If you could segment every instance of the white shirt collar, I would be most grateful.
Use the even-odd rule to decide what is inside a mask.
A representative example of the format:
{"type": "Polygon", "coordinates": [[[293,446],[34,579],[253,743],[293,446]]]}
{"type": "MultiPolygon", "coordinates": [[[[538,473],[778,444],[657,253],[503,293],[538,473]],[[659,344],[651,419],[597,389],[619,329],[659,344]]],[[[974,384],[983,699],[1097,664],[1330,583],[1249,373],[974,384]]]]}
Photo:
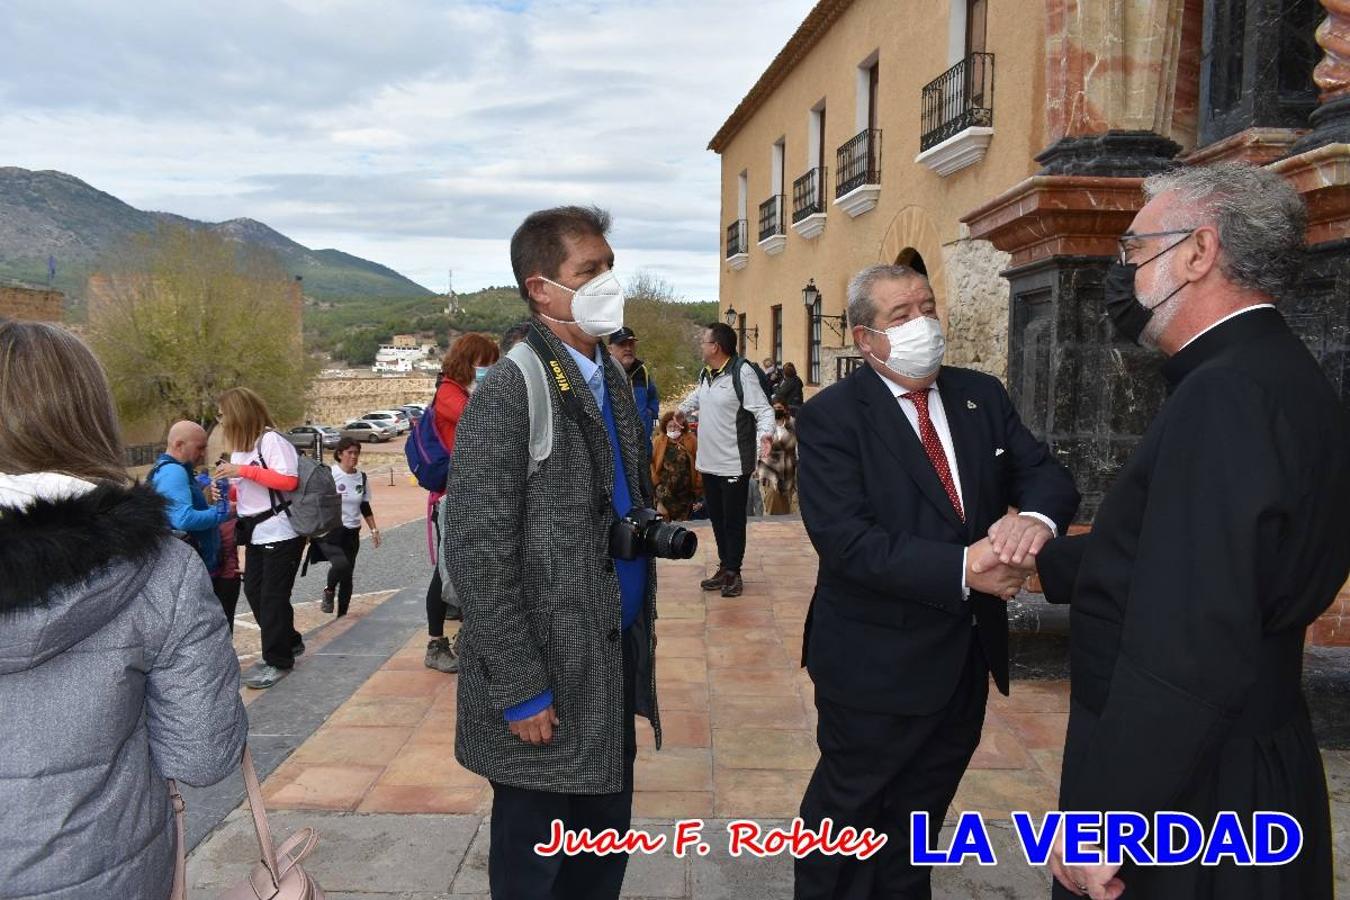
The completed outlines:
{"type": "Polygon", "coordinates": [[[1242,308],[1223,317],[1201,331],[1188,340],[1177,352],[1184,349],[1205,334],[1223,324],[1231,319],[1250,312],[1261,309],[1275,309],[1274,303],[1263,303],[1242,308]]]}
{"type": "MultiPolygon", "coordinates": [[[[886,377],[869,365],[868,367],[882,382],[891,392],[895,398],[899,399],[905,394],[911,391],[891,379],[886,377]]],[[[936,379],[933,384],[928,388],[930,395],[938,392],[936,379]]]]}

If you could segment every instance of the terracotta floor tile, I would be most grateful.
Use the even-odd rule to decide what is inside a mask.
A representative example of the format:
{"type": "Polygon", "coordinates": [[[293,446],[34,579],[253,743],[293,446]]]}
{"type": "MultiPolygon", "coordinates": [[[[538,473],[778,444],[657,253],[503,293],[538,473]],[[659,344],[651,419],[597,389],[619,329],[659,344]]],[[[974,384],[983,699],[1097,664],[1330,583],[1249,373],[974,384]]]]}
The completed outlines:
{"type": "MultiPolygon", "coordinates": [[[[685,747],[706,748],[711,746],[711,734],[709,717],[706,711],[702,712],[662,708],[661,719],[663,738],[663,747],[685,747]]],[[[654,746],[654,736],[652,730],[640,717],[637,723],[637,733],[639,746],[654,746]]]]}
{"type": "Polygon", "coordinates": [[[724,609],[709,610],[706,616],[710,637],[714,629],[725,626],[755,628],[753,627],[769,628],[775,625],[771,609],[751,609],[728,608],[724,609]]]}
{"type": "Polygon", "coordinates": [[[658,612],[658,629],[669,620],[704,621],[706,611],[702,601],[692,601],[664,602],[659,605],[658,612]]]}
{"type": "Polygon", "coordinates": [[[382,783],[375,784],[355,810],[359,813],[449,814],[475,814],[482,803],[485,794],[490,796],[490,790],[486,785],[478,788],[456,788],[395,785],[382,783]]]}
{"type": "Polygon", "coordinates": [[[455,760],[452,747],[447,745],[425,744],[417,746],[407,746],[389,763],[379,779],[380,784],[411,786],[449,787],[462,788],[484,787],[488,784],[484,778],[462,768],[455,760]]]}
{"type": "Polygon", "coordinates": [[[953,804],[959,810],[979,811],[987,818],[1008,819],[1012,811],[1021,810],[1037,815],[1048,809],[1055,809],[1057,792],[1046,777],[1038,771],[1022,770],[971,769],[966,771],[953,804]]]}
{"type": "Polygon", "coordinates": [[[709,647],[707,663],[709,669],[768,669],[779,670],[792,666],[792,658],[784,645],[780,642],[733,645],[709,647]]]}
{"type": "Polygon", "coordinates": [[[1017,736],[1024,746],[1029,749],[1062,749],[1064,744],[1068,718],[1068,713],[1016,713],[1008,712],[998,715],[1017,736]]]}
{"type": "Polygon", "coordinates": [[[414,697],[433,694],[444,685],[447,676],[443,673],[423,668],[418,671],[383,670],[375,672],[358,691],[358,695],[382,697],[414,697]]]}
{"type": "Polygon", "coordinates": [[[658,633],[659,637],[657,651],[658,660],[680,658],[704,659],[706,655],[706,645],[701,636],[679,636],[665,635],[658,625],[658,633]]]}
{"type": "MultiPolygon", "coordinates": [[[[707,711],[709,706],[709,691],[706,683],[684,682],[667,682],[658,674],[658,703],[662,713],[668,710],[680,710],[707,711]]],[[[658,659],[658,673],[662,670],[658,659]]]]}
{"type": "Polygon", "coordinates": [[[706,642],[708,647],[737,647],[749,644],[777,644],[781,642],[781,633],[775,625],[752,627],[720,626],[709,628],[706,642]]]}
{"type": "Polygon", "coordinates": [[[1022,769],[1035,768],[1035,762],[1022,744],[1019,736],[998,718],[990,716],[986,720],[979,745],[969,765],[973,769],[1022,769]]]}
{"type": "Polygon", "coordinates": [[[412,727],[385,727],[381,728],[329,726],[325,725],[299,747],[291,758],[301,765],[355,765],[383,767],[391,761],[411,735],[412,727]]]}
{"type": "Polygon", "coordinates": [[[658,655],[661,651],[661,644],[668,637],[690,637],[703,638],[706,633],[706,626],[704,622],[685,619],[668,620],[663,617],[657,620],[656,630],[659,638],[658,649],[658,655]]]}
{"type": "Polygon", "coordinates": [[[338,708],[326,723],[331,726],[396,727],[409,727],[417,725],[424,718],[431,703],[431,697],[378,697],[366,696],[352,698],[338,708]]]}
{"type": "Polygon", "coordinates": [[[406,747],[420,747],[428,745],[444,745],[453,747],[455,740],[455,721],[453,716],[443,720],[428,717],[413,731],[406,747]]]}
{"type": "Polygon", "coordinates": [[[720,669],[714,671],[709,681],[710,689],[714,697],[724,694],[736,694],[757,696],[797,694],[798,680],[793,674],[780,670],[758,669],[720,669]]]}
{"type": "MultiPolygon", "coordinates": [[[[998,695],[1011,711],[1024,712],[1042,712],[1067,713],[1069,709],[1069,686],[1067,681],[1015,681],[1011,686],[1009,697],[1005,699],[998,695]]],[[[991,699],[996,693],[991,691],[991,699]]]]}
{"type": "Polygon", "coordinates": [[[707,669],[705,661],[701,659],[688,659],[675,657],[671,659],[657,659],[656,668],[659,688],[659,682],[684,683],[703,683],[707,681],[707,669]]]}
{"type": "Polygon", "coordinates": [[[633,816],[640,818],[678,819],[687,818],[706,818],[713,815],[713,792],[634,791],[633,800],[633,816]]]}
{"type": "Polygon", "coordinates": [[[635,768],[635,790],[642,791],[699,792],[712,790],[712,751],[708,749],[690,748],[670,748],[657,751],[646,748],[639,748],[635,768]]]}
{"type": "Polygon", "coordinates": [[[1056,792],[1058,791],[1063,762],[1063,751],[1061,747],[1056,749],[1033,749],[1028,752],[1042,773],[1052,785],[1056,792]]]}
{"type": "Polygon", "coordinates": [[[802,797],[812,774],[810,770],[754,770],[717,768],[714,774],[714,815],[719,817],[752,818],[791,818],[798,814],[802,797]]]}
{"type": "Polygon", "coordinates": [[[711,700],[711,719],[713,727],[718,729],[735,730],[741,728],[761,728],[802,731],[811,729],[803,700],[794,693],[761,696],[730,694],[721,694],[711,700]]]}
{"type": "Polygon", "coordinates": [[[304,768],[295,779],[270,791],[264,789],[264,796],[269,808],[292,808],[354,810],[381,772],[381,768],[377,766],[333,765],[312,765],[304,768]]]}
{"type": "Polygon", "coordinates": [[[797,731],[765,729],[735,728],[737,729],[714,729],[713,738],[714,761],[719,769],[750,769],[767,770],[790,769],[814,770],[819,755],[814,735],[807,730],[797,731]]]}

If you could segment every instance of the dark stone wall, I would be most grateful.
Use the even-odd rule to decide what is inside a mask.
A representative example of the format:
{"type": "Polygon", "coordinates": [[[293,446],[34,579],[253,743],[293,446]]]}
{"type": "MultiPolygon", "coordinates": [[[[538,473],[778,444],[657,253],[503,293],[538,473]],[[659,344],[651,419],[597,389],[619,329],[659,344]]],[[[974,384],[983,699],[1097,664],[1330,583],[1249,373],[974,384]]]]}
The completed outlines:
{"type": "Polygon", "coordinates": [[[1304,341],[1318,360],[1350,412],[1350,326],[1350,240],[1343,239],[1314,246],[1308,253],[1302,276],[1294,290],[1279,303],[1292,328],[1304,341]]]}

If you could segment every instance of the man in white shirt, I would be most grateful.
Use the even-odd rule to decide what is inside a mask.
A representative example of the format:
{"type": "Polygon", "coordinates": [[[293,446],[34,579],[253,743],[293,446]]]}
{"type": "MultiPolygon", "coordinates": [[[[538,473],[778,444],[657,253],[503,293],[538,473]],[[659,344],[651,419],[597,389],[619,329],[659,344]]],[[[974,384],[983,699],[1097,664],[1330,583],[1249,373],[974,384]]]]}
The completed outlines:
{"type": "Polygon", "coordinates": [[[705,365],[693,394],[679,408],[687,415],[698,411],[698,470],[702,473],[707,507],[720,559],[716,573],[700,583],[704,591],[720,590],[722,597],[738,597],[744,591],[741,573],[746,541],[748,490],[757,459],[768,458],[775,425],[774,411],[751,364],[736,354],[736,333],[724,323],[711,323],[701,334],[701,350],[705,365]]]}

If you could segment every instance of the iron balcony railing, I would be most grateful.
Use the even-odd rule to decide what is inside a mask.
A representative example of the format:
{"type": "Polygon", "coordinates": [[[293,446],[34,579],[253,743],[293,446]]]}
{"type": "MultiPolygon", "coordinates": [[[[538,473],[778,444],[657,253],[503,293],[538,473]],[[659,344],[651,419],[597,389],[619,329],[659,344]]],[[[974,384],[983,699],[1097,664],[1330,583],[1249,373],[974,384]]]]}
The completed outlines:
{"type": "Polygon", "coordinates": [[[822,166],[810,170],[793,183],[793,223],[798,222],[810,215],[825,212],[824,188],[827,178],[827,168],[822,166]]]}
{"type": "Polygon", "coordinates": [[[783,195],[777,194],[760,204],[759,211],[759,240],[764,241],[774,236],[785,233],[782,211],[783,205],[783,195]]]}
{"type": "Polygon", "coordinates": [[[992,127],[993,118],[994,54],[973,53],[953,66],[922,89],[921,108],[921,132],[920,151],[924,151],[958,134],[968,128],[977,126],[992,127]]]}
{"type": "Polygon", "coordinates": [[[836,185],[836,198],[841,197],[860,186],[880,183],[881,142],[881,130],[864,130],[844,144],[837,150],[836,185]]]}
{"type": "Polygon", "coordinates": [[[743,219],[739,219],[728,225],[726,233],[726,257],[730,258],[748,252],[748,222],[743,219]]]}

